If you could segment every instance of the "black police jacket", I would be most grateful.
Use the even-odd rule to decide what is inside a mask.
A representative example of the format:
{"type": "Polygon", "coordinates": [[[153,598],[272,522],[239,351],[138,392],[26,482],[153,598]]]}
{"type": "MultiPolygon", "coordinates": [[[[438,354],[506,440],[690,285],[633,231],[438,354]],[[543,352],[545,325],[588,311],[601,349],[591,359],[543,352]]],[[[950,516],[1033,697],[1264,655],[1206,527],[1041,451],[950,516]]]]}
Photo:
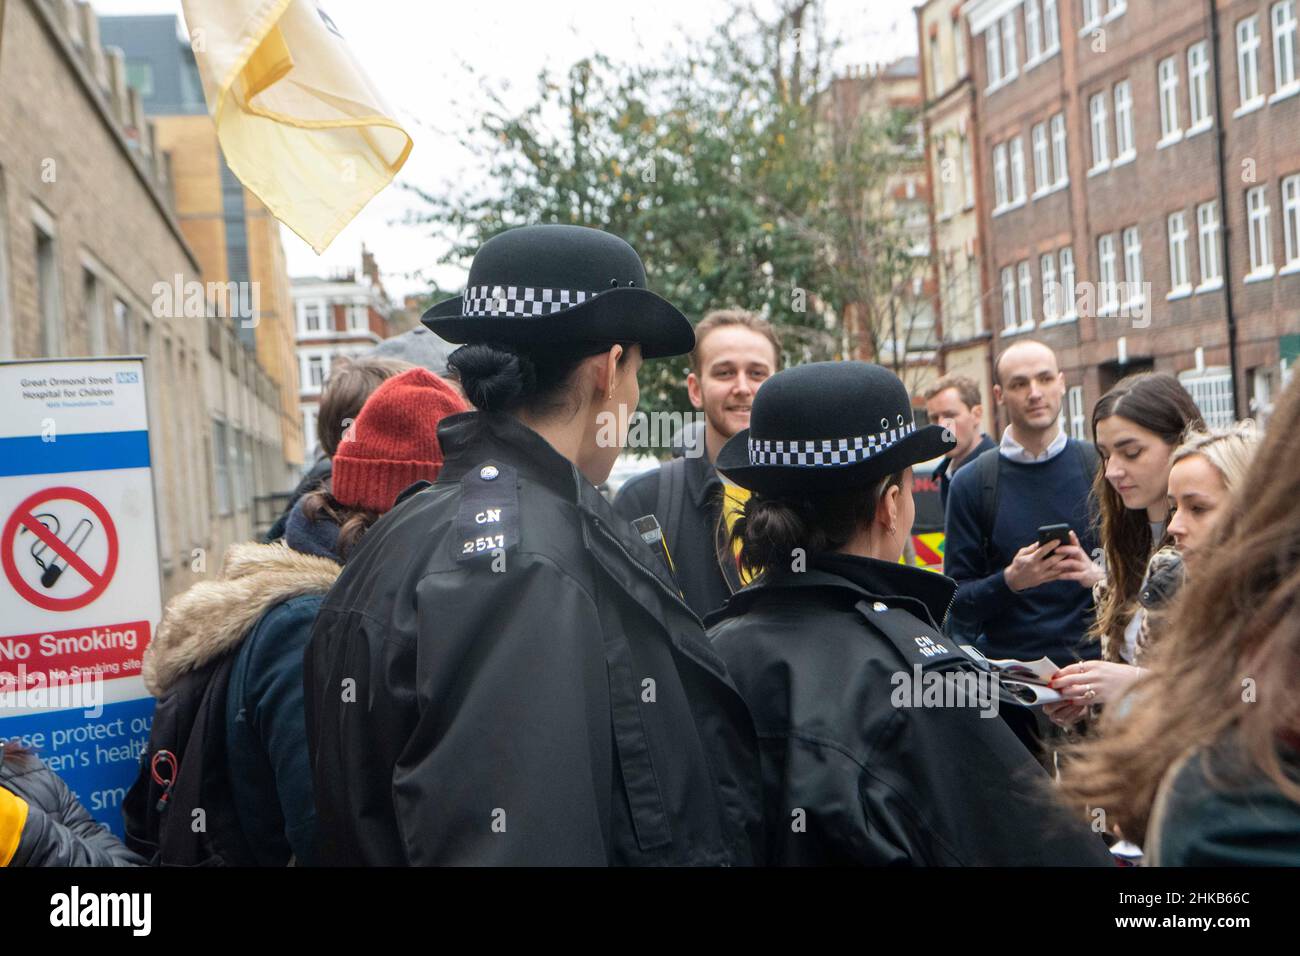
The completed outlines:
{"type": "Polygon", "coordinates": [[[953,581],[929,571],[850,555],[819,555],[803,570],[783,570],[736,593],[723,611],[709,617],[710,637],[749,705],[761,743],[769,863],[781,865],[1109,865],[1112,861],[1101,837],[1068,816],[1050,797],[1050,780],[985,699],[955,693],[956,675],[983,673],[937,629],[956,591],[953,581]]]}
{"type": "Polygon", "coordinates": [[[367,533],[322,605],[306,656],[307,718],[323,864],[629,864],[750,864],[762,832],[759,763],[752,722],[724,666],[650,550],[573,465],[536,433],[511,416],[471,412],[447,418],[438,428],[446,462],[437,482],[405,497],[367,533]]]}

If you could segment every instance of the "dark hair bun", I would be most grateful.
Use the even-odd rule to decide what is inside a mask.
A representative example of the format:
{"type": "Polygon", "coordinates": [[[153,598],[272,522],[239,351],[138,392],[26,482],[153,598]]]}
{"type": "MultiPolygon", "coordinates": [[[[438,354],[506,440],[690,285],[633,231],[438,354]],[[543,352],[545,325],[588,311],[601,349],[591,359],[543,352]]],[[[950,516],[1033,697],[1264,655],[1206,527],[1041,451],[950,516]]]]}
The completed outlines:
{"type": "Polygon", "coordinates": [[[490,412],[508,410],[530,397],[536,389],[537,374],[533,361],[506,346],[491,344],[469,344],[458,349],[448,358],[448,366],[456,372],[469,402],[478,410],[490,412]]]}

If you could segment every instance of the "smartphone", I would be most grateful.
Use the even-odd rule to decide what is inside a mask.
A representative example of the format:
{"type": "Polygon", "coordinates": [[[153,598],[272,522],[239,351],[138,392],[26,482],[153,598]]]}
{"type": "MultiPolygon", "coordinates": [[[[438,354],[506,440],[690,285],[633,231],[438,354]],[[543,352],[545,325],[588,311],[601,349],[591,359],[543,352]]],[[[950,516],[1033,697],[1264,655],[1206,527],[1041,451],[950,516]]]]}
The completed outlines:
{"type": "Polygon", "coordinates": [[[1060,545],[1068,545],[1070,541],[1070,526],[1065,523],[1041,526],[1037,529],[1038,537],[1038,543],[1040,547],[1053,540],[1058,541],[1060,545]]]}

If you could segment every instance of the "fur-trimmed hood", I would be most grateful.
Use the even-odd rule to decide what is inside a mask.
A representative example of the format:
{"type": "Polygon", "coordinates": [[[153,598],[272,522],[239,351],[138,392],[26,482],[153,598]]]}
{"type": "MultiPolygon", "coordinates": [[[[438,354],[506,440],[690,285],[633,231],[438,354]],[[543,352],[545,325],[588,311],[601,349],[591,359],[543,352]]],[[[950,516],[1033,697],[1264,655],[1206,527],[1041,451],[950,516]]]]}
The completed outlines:
{"type": "Polygon", "coordinates": [[[300,553],[282,543],[264,544],[250,542],[230,546],[225,556],[222,574],[217,580],[199,582],[169,602],[156,633],[143,655],[142,676],[149,693],[160,698],[181,675],[203,666],[240,643],[266,611],[278,603],[302,595],[328,592],[342,568],[330,559],[300,553]]]}

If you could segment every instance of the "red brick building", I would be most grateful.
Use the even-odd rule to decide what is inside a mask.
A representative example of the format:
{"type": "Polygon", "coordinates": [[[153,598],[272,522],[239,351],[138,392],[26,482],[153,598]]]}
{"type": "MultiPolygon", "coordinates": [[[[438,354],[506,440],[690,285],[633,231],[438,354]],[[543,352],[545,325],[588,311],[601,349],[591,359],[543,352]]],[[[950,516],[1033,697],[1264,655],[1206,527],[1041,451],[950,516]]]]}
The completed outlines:
{"type": "Polygon", "coordinates": [[[340,358],[361,356],[369,352],[382,340],[405,330],[409,325],[403,310],[395,306],[384,289],[379,270],[373,256],[362,246],[362,274],[351,271],[331,278],[295,277],[292,282],[297,328],[297,352],[300,365],[300,408],[306,457],[309,465],[317,453],[317,414],[320,398],[334,362],[340,358]]]}
{"type": "Polygon", "coordinates": [[[1296,0],[973,0],[963,8],[971,39],[971,68],[979,120],[981,219],[989,319],[996,352],[1021,336],[1037,337],[1057,349],[1070,391],[1065,413],[1068,430],[1083,437],[1095,399],[1124,375],[1149,368],[1179,374],[1213,424],[1250,416],[1265,418],[1300,349],[1300,70],[1296,0]]]}

